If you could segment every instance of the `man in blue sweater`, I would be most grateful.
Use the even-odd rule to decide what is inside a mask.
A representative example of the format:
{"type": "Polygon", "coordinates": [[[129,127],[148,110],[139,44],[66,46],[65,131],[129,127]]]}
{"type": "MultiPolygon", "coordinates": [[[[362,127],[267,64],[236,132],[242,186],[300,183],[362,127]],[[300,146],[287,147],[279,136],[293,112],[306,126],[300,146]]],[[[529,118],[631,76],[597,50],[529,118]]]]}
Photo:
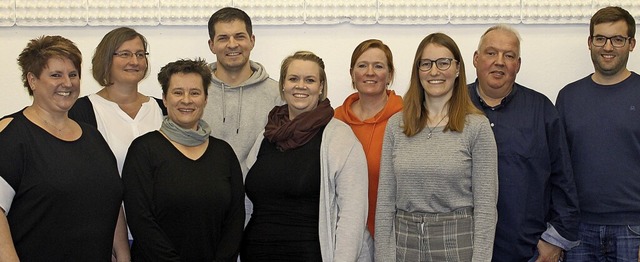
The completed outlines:
{"type": "Polygon", "coordinates": [[[514,29],[505,25],[497,25],[488,29],[482,36],[477,50],[474,54],[473,63],[476,68],[477,80],[468,86],[471,99],[478,108],[482,110],[490,121],[496,139],[498,150],[498,175],[499,179],[498,218],[493,255],[493,261],[558,261],[562,256],[564,250],[568,250],[577,245],[578,217],[577,195],[564,130],[557,112],[550,100],[540,93],[514,82],[521,65],[519,35],[514,29]]]}
{"type": "Polygon", "coordinates": [[[638,261],[638,251],[640,244],[640,76],[626,69],[628,58],[636,43],[634,36],[636,23],[632,15],[622,8],[616,7],[606,7],[596,12],[590,20],[590,34],[587,41],[595,71],[594,73],[568,85],[560,91],[556,104],[566,129],[581,209],[579,232],[581,245],[568,253],[567,261],[638,261]]]}

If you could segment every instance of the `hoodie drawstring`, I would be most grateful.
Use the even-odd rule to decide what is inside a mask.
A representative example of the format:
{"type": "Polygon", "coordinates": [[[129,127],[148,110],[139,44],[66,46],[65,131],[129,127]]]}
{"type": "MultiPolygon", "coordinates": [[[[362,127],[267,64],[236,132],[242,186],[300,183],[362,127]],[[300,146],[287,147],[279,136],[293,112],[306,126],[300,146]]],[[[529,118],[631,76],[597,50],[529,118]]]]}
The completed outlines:
{"type": "Polygon", "coordinates": [[[221,102],[222,106],[222,115],[223,119],[222,123],[225,123],[226,117],[226,113],[225,96],[225,90],[226,88],[224,83],[221,84],[222,90],[221,102]]]}
{"type": "MultiPolygon", "coordinates": [[[[244,86],[240,86],[241,87],[238,87],[239,91],[238,102],[237,115],[236,130],[236,134],[240,133],[239,132],[240,125],[241,121],[241,116],[242,102],[243,92],[244,86]]],[[[228,87],[223,83],[221,84],[222,88],[222,94],[221,98],[222,106],[222,123],[226,123],[226,114],[225,93],[225,89],[228,87]]]]}
{"type": "Polygon", "coordinates": [[[241,117],[242,101],[243,101],[242,99],[244,86],[240,86],[239,88],[240,90],[238,103],[238,107],[237,114],[238,114],[237,119],[237,125],[236,134],[240,133],[239,132],[240,125],[241,121],[241,117]]]}

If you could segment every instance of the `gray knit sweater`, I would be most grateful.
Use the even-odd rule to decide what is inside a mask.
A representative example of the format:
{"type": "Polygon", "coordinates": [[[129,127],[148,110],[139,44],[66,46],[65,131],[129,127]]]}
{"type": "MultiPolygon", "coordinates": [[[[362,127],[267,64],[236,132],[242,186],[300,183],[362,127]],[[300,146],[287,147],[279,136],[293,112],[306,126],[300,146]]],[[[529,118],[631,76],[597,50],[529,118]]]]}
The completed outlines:
{"type": "Polygon", "coordinates": [[[431,138],[427,139],[428,130],[426,129],[412,137],[407,137],[402,131],[402,111],[391,117],[386,128],[383,144],[375,226],[375,261],[395,261],[396,253],[394,223],[396,209],[410,212],[443,213],[466,207],[474,207],[473,261],[491,261],[497,213],[496,209],[498,184],[497,179],[497,151],[494,136],[487,118],[481,115],[467,115],[464,132],[442,132],[444,127],[436,127],[431,138]]]}

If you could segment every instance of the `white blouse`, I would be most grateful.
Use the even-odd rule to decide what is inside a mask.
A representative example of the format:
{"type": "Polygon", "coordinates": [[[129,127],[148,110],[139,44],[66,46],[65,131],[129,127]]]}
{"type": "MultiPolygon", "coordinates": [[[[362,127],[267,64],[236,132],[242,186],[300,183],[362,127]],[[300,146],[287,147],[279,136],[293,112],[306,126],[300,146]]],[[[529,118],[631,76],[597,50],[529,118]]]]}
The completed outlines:
{"type": "Polygon", "coordinates": [[[139,136],[151,131],[159,130],[164,117],[161,109],[153,97],[149,97],[149,101],[144,103],[137,114],[133,119],[115,103],[105,99],[97,94],[91,94],[88,97],[92,104],[96,116],[97,128],[103,136],[106,141],[113,152],[117,160],[118,171],[121,174],[128,148],[133,140],[139,136]]]}

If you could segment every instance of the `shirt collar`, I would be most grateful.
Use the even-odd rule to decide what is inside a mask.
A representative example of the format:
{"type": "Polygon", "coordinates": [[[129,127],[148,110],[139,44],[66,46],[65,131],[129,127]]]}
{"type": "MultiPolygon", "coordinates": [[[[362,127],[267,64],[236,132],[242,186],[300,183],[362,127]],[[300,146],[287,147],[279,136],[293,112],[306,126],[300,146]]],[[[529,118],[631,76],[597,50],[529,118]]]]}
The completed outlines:
{"type": "Polygon", "coordinates": [[[493,107],[490,106],[486,104],[482,98],[482,97],[479,92],[479,84],[477,78],[474,84],[475,86],[475,91],[481,106],[484,108],[491,108],[495,110],[501,109],[502,108],[506,106],[513,98],[519,89],[519,85],[515,82],[511,90],[508,95],[503,98],[502,97],[501,103],[493,107]]]}

